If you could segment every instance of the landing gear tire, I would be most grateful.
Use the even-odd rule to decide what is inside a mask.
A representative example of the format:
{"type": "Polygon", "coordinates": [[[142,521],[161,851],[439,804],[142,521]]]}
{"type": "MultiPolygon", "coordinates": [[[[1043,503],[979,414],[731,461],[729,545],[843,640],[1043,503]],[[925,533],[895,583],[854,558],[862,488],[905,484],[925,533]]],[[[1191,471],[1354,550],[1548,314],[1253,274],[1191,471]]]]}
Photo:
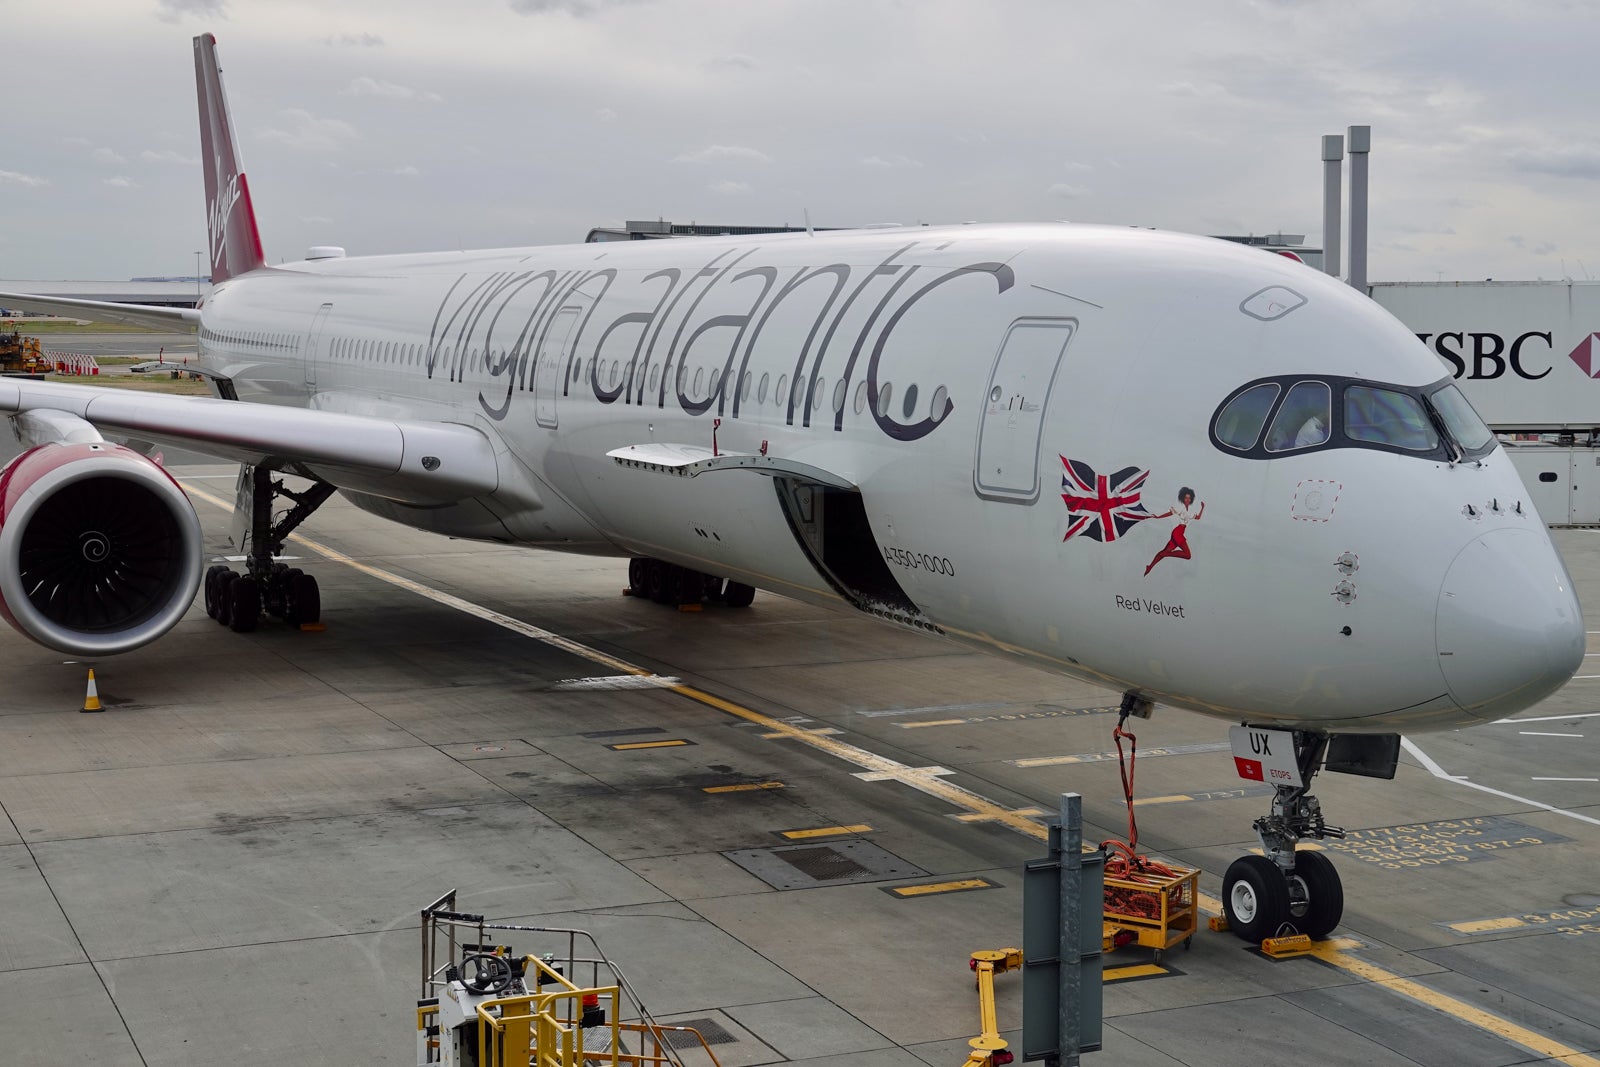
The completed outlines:
{"type": "Polygon", "coordinates": [[[229,573],[229,568],[221,565],[214,565],[206,571],[204,581],[204,604],[207,615],[214,620],[218,617],[218,602],[216,591],[221,574],[229,573]]]}
{"type": "Polygon", "coordinates": [[[634,557],[629,560],[628,571],[629,593],[635,596],[646,595],[647,573],[650,561],[644,557],[634,557]]]}
{"type": "Polygon", "coordinates": [[[303,625],[314,624],[320,621],[320,591],[316,578],[297,570],[291,570],[285,577],[285,603],[284,620],[291,625],[303,625]]]}
{"type": "Polygon", "coordinates": [[[231,630],[238,633],[251,632],[257,629],[261,608],[261,598],[255,578],[241,576],[232,580],[225,588],[229,615],[228,624],[231,630]]]}
{"type": "Polygon", "coordinates": [[[1332,862],[1319,852],[1303,850],[1296,852],[1295,868],[1289,879],[1291,897],[1290,918],[1299,931],[1316,940],[1322,940],[1337,926],[1342,916],[1344,900],[1341,880],[1332,862]]]}
{"type": "Polygon", "coordinates": [[[1223,905],[1230,930],[1246,941],[1257,943],[1274,935],[1289,917],[1289,891],[1284,876],[1273,862],[1262,856],[1247,855],[1233,862],[1227,870],[1223,885],[1223,905]]]}
{"type": "Polygon", "coordinates": [[[728,581],[725,586],[722,593],[723,602],[730,607],[741,608],[748,607],[753,601],[755,594],[755,589],[751,586],[738,582],[728,581]]]}
{"type": "Polygon", "coordinates": [[[644,590],[651,600],[658,603],[665,603],[669,600],[668,580],[671,566],[659,560],[647,559],[644,573],[644,590]]]}
{"type": "Polygon", "coordinates": [[[239,579],[239,575],[230,569],[225,568],[216,575],[212,593],[215,609],[213,616],[219,624],[230,627],[232,619],[232,602],[230,592],[231,584],[239,579]]]}
{"type": "Polygon", "coordinates": [[[712,575],[702,575],[704,599],[714,602],[721,599],[723,594],[724,582],[722,578],[712,575]]]}
{"type": "Polygon", "coordinates": [[[672,566],[668,579],[669,593],[668,602],[676,605],[699,604],[702,598],[704,578],[699,572],[687,568],[672,566]]]}

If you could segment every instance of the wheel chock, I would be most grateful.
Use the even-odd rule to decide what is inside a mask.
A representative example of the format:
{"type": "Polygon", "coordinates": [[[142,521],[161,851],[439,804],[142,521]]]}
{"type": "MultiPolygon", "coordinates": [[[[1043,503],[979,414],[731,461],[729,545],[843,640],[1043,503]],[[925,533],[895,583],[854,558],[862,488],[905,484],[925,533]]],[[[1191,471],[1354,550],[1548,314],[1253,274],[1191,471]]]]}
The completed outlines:
{"type": "Polygon", "coordinates": [[[1229,928],[1226,917],[1221,915],[1213,916],[1208,919],[1208,928],[1213,932],[1226,932],[1229,928]]]}
{"type": "Polygon", "coordinates": [[[1312,950],[1312,939],[1303,933],[1264,939],[1261,944],[1261,950],[1267,956],[1278,959],[1307,954],[1312,950]]]}
{"type": "Polygon", "coordinates": [[[326,624],[320,621],[312,623],[303,623],[299,624],[298,629],[302,632],[325,632],[327,628],[326,624]]]}
{"type": "Polygon", "coordinates": [[[697,603],[686,603],[677,605],[677,610],[681,612],[701,612],[703,609],[703,604],[697,603]]]}

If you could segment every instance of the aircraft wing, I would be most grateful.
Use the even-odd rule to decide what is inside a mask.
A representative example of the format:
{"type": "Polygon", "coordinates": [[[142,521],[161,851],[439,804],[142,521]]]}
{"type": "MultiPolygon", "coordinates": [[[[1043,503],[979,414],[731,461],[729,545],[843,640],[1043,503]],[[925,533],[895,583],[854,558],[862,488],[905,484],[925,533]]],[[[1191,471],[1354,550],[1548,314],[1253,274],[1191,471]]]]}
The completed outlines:
{"type": "Polygon", "coordinates": [[[494,442],[478,429],[462,424],[391,419],[197,397],[187,397],[20,379],[0,379],[0,414],[14,415],[20,436],[27,445],[62,440],[75,417],[110,435],[189,449],[226,460],[307,474],[340,487],[412,504],[441,504],[492,493],[499,483],[494,442]]]}
{"type": "Polygon", "coordinates": [[[107,322],[172,329],[193,329],[200,325],[200,313],[199,309],[176,308],[57,297],[49,297],[22,293],[0,292],[0,300],[7,304],[45,310],[50,313],[107,322]]]}

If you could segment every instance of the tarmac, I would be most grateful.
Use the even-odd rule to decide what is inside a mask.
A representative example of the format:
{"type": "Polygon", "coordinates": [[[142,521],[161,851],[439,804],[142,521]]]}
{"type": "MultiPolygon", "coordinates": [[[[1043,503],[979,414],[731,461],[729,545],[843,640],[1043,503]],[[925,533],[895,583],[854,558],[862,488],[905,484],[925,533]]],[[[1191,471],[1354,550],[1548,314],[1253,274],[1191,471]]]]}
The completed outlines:
{"type": "MultiPolygon", "coordinates": [[[[969,953],[1021,944],[1022,864],[1044,854],[1044,825],[1067,790],[1082,794],[1088,841],[1126,836],[1128,819],[1111,738],[1118,695],[862,617],[759,594],[753,607],[682,612],[624,595],[626,563],[454,541],[382,523],[334,498],[290,549],[321,582],[326,631],[229,633],[195,607],[173,632],[144,650],[94,664],[105,714],[81,714],[87,666],[0,631],[0,1034],[7,1062],[22,1064],[415,1064],[419,908],[454,888],[461,908],[508,922],[591,929],[657,1017],[713,1032],[721,1067],[849,1058],[854,1067],[955,1067],[980,1029],[969,953]]],[[[1324,773],[1315,791],[1349,839],[1324,843],[1344,878],[1345,922],[1315,955],[1275,960],[1203,925],[1188,949],[1121,949],[1105,957],[1104,1048],[1082,1061],[1140,1067],[1227,1065],[1259,1060],[1362,1065],[1600,1064],[1600,670],[1585,669],[1564,690],[1510,722],[1410,738],[1394,782],[1324,773]]],[[[1164,707],[1137,723],[1140,849],[1200,870],[1201,901],[1215,911],[1223,870],[1256,844],[1250,825],[1270,799],[1235,777],[1224,723],[1164,707]]],[[[193,496],[213,553],[225,556],[232,468],[184,465],[174,471],[193,496]]],[[[1556,531],[1590,620],[1600,620],[1600,530],[1556,531]]],[[[1020,1059],[1021,977],[998,977],[998,1018],[1020,1059]]]]}

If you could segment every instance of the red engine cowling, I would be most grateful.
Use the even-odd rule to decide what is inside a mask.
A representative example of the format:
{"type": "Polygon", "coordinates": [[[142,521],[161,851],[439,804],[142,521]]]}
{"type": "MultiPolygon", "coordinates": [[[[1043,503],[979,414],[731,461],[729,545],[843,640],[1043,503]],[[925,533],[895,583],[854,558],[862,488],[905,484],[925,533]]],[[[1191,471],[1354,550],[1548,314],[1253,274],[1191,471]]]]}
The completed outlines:
{"type": "Polygon", "coordinates": [[[200,526],[191,503],[166,471],[146,457],[125,447],[103,443],[41,445],[21,454],[0,471],[0,614],[17,630],[47,647],[78,656],[96,657],[129,651],[151,642],[172,628],[192,604],[200,579],[203,548],[200,526]]]}

